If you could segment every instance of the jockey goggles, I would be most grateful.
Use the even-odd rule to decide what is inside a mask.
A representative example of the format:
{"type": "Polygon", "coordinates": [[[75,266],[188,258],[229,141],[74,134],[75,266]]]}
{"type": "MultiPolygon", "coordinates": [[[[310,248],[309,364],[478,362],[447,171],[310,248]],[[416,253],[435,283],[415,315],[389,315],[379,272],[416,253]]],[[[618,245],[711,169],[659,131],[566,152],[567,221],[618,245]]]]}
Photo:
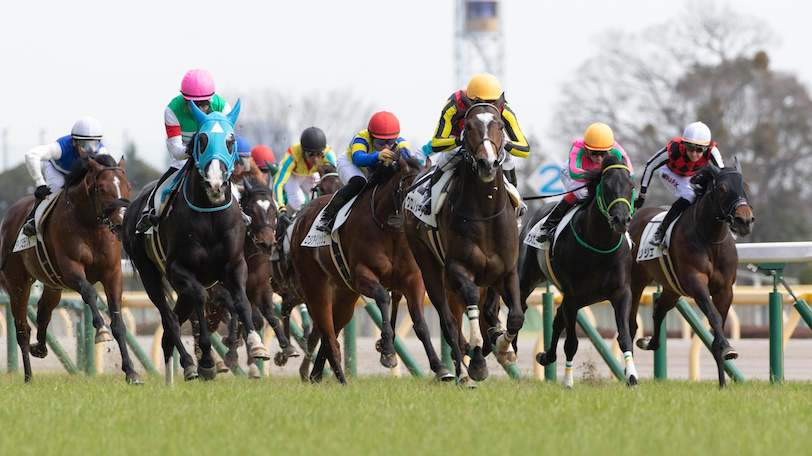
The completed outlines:
{"type": "Polygon", "coordinates": [[[322,158],[326,155],[325,154],[324,150],[305,150],[307,149],[303,150],[304,155],[309,158],[322,158]]]}
{"type": "Polygon", "coordinates": [[[389,146],[389,147],[393,146],[397,144],[397,140],[395,139],[379,139],[377,138],[373,140],[373,142],[374,146],[379,147],[389,146]]]}
{"type": "Polygon", "coordinates": [[[96,139],[79,139],[75,140],[76,145],[77,149],[80,149],[84,153],[96,153],[100,146],[100,140],[96,139]]]}
{"type": "Polygon", "coordinates": [[[606,156],[608,153],[608,151],[605,151],[593,150],[586,148],[587,152],[590,156],[595,157],[606,156]]]}
{"type": "Polygon", "coordinates": [[[709,146],[698,145],[693,143],[687,142],[683,142],[685,148],[687,152],[697,152],[704,153],[708,151],[709,150],[709,146]]]}

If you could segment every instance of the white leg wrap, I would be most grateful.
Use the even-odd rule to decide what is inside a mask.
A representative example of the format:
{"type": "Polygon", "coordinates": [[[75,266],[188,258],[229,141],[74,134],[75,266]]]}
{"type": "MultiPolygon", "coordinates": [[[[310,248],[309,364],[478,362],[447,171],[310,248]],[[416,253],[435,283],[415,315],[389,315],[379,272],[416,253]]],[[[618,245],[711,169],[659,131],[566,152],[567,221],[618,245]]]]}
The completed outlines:
{"type": "Polygon", "coordinates": [[[172,387],[173,385],[173,365],[172,360],[170,357],[170,361],[166,362],[165,365],[165,382],[167,387],[172,387]]]}
{"type": "Polygon", "coordinates": [[[634,363],[632,354],[631,350],[624,353],[625,365],[625,374],[627,380],[633,376],[638,379],[638,375],[634,363]]]}
{"type": "Polygon", "coordinates": [[[307,312],[307,308],[306,304],[303,303],[298,306],[298,311],[299,309],[300,314],[307,312]]]}
{"type": "Polygon", "coordinates": [[[470,326],[469,331],[469,344],[472,348],[475,347],[482,347],[483,341],[479,325],[479,310],[477,306],[468,306],[467,311],[467,315],[469,320],[470,326]]]}
{"type": "Polygon", "coordinates": [[[497,338],[496,345],[497,349],[499,353],[509,352],[513,351],[512,340],[515,339],[515,335],[510,337],[506,332],[497,338]]]}
{"type": "Polygon", "coordinates": [[[249,349],[250,349],[258,345],[262,345],[262,342],[260,337],[257,331],[252,331],[248,334],[247,338],[247,342],[249,349]]]}
{"type": "Polygon", "coordinates": [[[574,382],[573,379],[573,367],[572,362],[569,361],[566,363],[564,377],[562,383],[563,387],[567,388],[571,388],[574,382]]]}

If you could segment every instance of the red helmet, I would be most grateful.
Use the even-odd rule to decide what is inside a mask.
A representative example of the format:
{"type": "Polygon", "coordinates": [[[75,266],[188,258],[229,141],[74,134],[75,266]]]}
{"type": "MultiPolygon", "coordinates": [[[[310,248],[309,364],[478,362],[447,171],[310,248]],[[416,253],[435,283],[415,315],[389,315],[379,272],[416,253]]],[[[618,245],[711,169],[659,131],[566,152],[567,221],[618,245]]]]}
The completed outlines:
{"type": "Polygon", "coordinates": [[[263,170],[267,168],[267,164],[272,164],[275,160],[274,155],[270,147],[263,145],[257,145],[251,149],[251,155],[258,167],[263,170]]]}
{"type": "Polygon", "coordinates": [[[381,111],[374,114],[371,118],[368,125],[368,130],[373,137],[381,139],[398,139],[400,132],[400,128],[398,119],[393,113],[386,111],[381,111]]]}

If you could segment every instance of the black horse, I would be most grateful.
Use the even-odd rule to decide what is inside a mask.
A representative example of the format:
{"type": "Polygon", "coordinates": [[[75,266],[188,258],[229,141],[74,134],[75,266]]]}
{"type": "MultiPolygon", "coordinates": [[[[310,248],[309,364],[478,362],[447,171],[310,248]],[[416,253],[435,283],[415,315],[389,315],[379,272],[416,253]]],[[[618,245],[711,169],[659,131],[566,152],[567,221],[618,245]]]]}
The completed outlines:
{"type": "Polygon", "coordinates": [[[124,220],[123,246],[137,268],[148,295],[160,312],[164,331],[162,342],[168,384],[172,383],[172,368],[170,364],[174,348],[178,349],[186,380],[199,376],[212,380],[216,375],[208,328],[201,324],[199,343],[202,355],[198,369],[181,341],[180,326],[195,311],[199,322],[205,321],[206,290],[219,282],[230,292],[237,313],[248,333],[247,339],[253,358],[271,359],[255,329],[246,292],[247,268],[243,251],[246,230],[236,198],[232,194],[231,172],[234,162],[236,137],[232,129],[240,107],[239,101],[228,116],[215,111],[207,115],[190,103],[200,128],[187,148],[190,158],[182,171],[183,175],[175,197],[170,202],[153,234],[136,233],[137,219],[155,184],[145,187],[133,203],[124,220]],[[174,309],[170,308],[162,285],[164,276],[178,296],[174,309]]]}
{"type": "MultiPolygon", "coordinates": [[[[643,290],[653,279],[663,286],[662,294],[653,304],[654,336],[636,341],[639,347],[646,350],[658,350],[661,323],[670,309],[674,308],[681,296],[691,296],[708,319],[713,333],[712,353],[717,364],[720,388],[725,386],[724,361],[737,358],[738,354],[725,337],[723,329],[732,300],[738,262],[738,254],[731,231],[740,237],[750,234],[755,219],[746,194],[746,185],[736,162],[736,167],[719,168],[711,163],[695,174],[690,181],[697,187],[697,198],[674,224],[668,250],[664,256],[638,260],[631,269],[632,309],[629,325],[633,335],[637,328],[636,320],[637,310],[643,290]],[[669,263],[672,268],[663,268],[669,263]]],[[[645,208],[637,214],[629,229],[634,243],[632,253],[636,259],[640,249],[656,249],[648,245],[640,246],[644,230],[651,218],[662,211],[656,208],[645,208]]]]}
{"type": "MultiPolygon", "coordinates": [[[[567,363],[563,385],[568,388],[573,385],[572,362],[579,345],[575,330],[577,313],[582,307],[606,300],[612,302],[618,331],[618,341],[625,358],[625,372],[628,385],[637,385],[637,376],[632,357],[632,341],[628,324],[631,311],[631,291],[630,287],[631,251],[627,232],[633,210],[632,205],[634,186],[628,166],[621,164],[616,157],[609,155],[603,161],[602,168],[586,171],[588,194],[555,241],[547,258],[548,250],[532,247],[525,242],[520,247],[519,271],[522,303],[526,309],[526,299],[542,280],[548,279],[558,287],[564,298],[554,317],[551,345],[547,351],[537,354],[536,359],[542,365],[548,365],[556,360],[556,348],[561,332],[566,329],[565,351],[567,363]]],[[[535,212],[523,229],[521,237],[526,239],[530,230],[549,210],[549,205],[535,212]]]]}

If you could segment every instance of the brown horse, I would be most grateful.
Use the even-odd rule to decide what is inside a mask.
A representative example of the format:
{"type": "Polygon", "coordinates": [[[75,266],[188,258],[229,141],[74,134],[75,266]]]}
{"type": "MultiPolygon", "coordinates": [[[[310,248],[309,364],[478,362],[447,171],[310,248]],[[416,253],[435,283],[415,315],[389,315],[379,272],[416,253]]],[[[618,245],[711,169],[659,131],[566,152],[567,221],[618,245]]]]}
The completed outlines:
{"type": "MultiPolygon", "coordinates": [[[[569,389],[573,384],[572,362],[578,347],[576,332],[577,312],[583,307],[608,299],[613,307],[618,333],[617,340],[625,358],[625,372],[627,384],[634,386],[639,382],[632,356],[633,347],[632,338],[627,325],[631,309],[630,271],[632,263],[627,233],[631,218],[634,185],[629,168],[612,155],[607,155],[601,167],[587,171],[585,177],[588,195],[578,207],[572,218],[555,241],[548,262],[547,252],[524,243],[520,246],[519,267],[521,298],[524,307],[528,296],[542,280],[549,280],[558,286],[564,298],[556,313],[553,323],[550,349],[536,355],[536,361],[545,366],[555,361],[558,341],[562,331],[566,329],[565,351],[567,363],[563,386],[569,389]]],[[[533,214],[522,232],[522,239],[526,239],[529,230],[556,204],[552,203],[533,214]]]]}
{"type": "MultiPolygon", "coordinates": [[[[409,252],[405,238],[397,221],[403,198],[403,191],[415,178],[422,167],[417,159],[398,152],[397,158],[390,166],[378,165],[366,186],[355,202],[345,223],[336,229],[337,242],[322,247],[303,247],[302,243],[320,211],[330,200],[326,197],[320,197],[309,204],[300,212],[294,225],[291,240],[291,258],[316,330],[321,334],[321,345],[310,376],[311,381],[321,381],[325,361],[329,362],[337,379],[343,384],[346,380],[340,362],[340,350],[336,335],[352,318],[358,298],[362,294],[375,300],[382,313],[381,363],[388,368],[396,365],[393,330],[389,321],[391,299],[389,290],[397,290],[405,296],[410,306],[422,306],[425,293],[420,270],[409,252]],[[333,255],[346,259],[334,262],[333,255]]],[[[421,314],[413,314],[415,332],[424,344],[432,369],[438,378],[448,378],[447,370],[437,356],[432,346],[427,326],[421,314]]]]}
{"type": "MultiPolygon", "coordinates": [[[[669,247],[664,256],[634,262],[632,269],[632,311],[629,322],[631,335],[637,331],[636,315],[643,289],[654,280],[662,285],[663,292],[653,305],[654,335],[637,341],[637,346],[645,350],[658,350],[661,324],[670,309],[674,308],[681,296],[691,296],[708,319],[713,333],[712,353],[717,364],[720,388],[725,385],[724,361],[739,356],[725,337],[723,329],[732,300],[738,262],[738,254],[731,231],[737,236],[747,236],[752,230],[754,215],[746,196],[746,186],[736,161],[736,166],[721,168],[709,164],[693,176],[691,181],[696,187],[697,198],[673,225],[669,247]]],[[[659,249],[648,244],[641,246],[641,238],[650,219],[663,210],[647,207],[637,213],[630,226],[630,233],[634,241],[633,258],[638,258],[639,249],[659,249]]]]}
{"type": "Polygon", "coordinates": [[[183,176],[175,197],[169,203],[162,220],[151,235],[136,232],[138,214],[147,202],[152,188],[148,185],[132,203],[132,209],[123,224],[123,246],[137,268],[148,295],[160,313],[164,330],[162,345],[164,355],[166,382],[171,385],[173,370],[171,364],[174,349],[178,350],[185,379],[214,379],[216,372],[207,325],[200,324],[199,344],[202,356],[198,367],[181,340],[180,327],[194,311],[199,321],[206,321],[205,308],[208,288],[219,282],[229,291],[237,313],[248,334],[247,339],[252,357],[268,360],[270,356],[254,326],[246,290],[248,270],[244,254],[246,230],[239,208],[232,193],[231,174],[236,153],[233,126],[239,112],[239,101],[228,115],[217,112],[205,114],[191,102],[191,108],[200,127],[188,146],[189,161],[181,171],[183,176]],[[179,295],[174,308],[170,308],[163,284],[165,278],[179,295]]]}
{"type": "MultiPolygon", "coordinates": [[[[466,309],[472,322],[478,320],[479,306],[485,300],[480,287],[491,287],[497,292],[508,307],[507,332],[492,334],[503,364],[515,363],[515,354],[511,351],[511,345],[524,321],[524,313],[520,304],[517,268],[518,250],[518,231],[515,213],[505,186],[501,163],[504,159],[503,123],[498,109],[494,105],[477,100],[466,110],[461,162],[456,167],[457,176],[437,217],[436,231],[409,211],[405,212],[405,234],[423,277],[429,296],[440,316],[443,335],[451,347],[459,385],[472,388],[476,386],[463,362],[460,328],[462,312],[466,309]]],[[[471,342],[475,351],[482,350],[482,338],[480,332],[473,330],[471,342]]]]}
{"type": "Polygon", "coordinates": [[[81,158],[66,179],[65,187],[41,225],[36,247],[12,252],[18,234],[33,204],[33,198],[27,197],[14,204],[9,210],[0,227],[0,252],[4,252],[0,282],[8,293],[17,331],[17,339],[22,355],[26,382],[30,382],[32,377],[29,354],[41,358],[47,355],[46,332],[54,309],[60,301],[63,289],[76,290],[92,311],[96,344],[108,340],[110,335],[96,304],[99,297],[92,284],[100,282],[104,288],[110,313],[112,333],[120,348],[126,381],[132,384],[144,383],[135,370],[126,346],[126,331],[121,314],[123,282],[121,267],[121,244],[119,240],[123,216],[129,201],[130,186],[123,169],[125,162],[123,156],[117,164],[109,155],[99,155],[93,158],[81,158]],[[27,319],[27,308],[31,285],[38,279],[44,286],[37,310],[37,343],[29,345],[30,329],[27,319]],[[46,260],[42,263],[37,252],[40,248],[46,260]]]}

